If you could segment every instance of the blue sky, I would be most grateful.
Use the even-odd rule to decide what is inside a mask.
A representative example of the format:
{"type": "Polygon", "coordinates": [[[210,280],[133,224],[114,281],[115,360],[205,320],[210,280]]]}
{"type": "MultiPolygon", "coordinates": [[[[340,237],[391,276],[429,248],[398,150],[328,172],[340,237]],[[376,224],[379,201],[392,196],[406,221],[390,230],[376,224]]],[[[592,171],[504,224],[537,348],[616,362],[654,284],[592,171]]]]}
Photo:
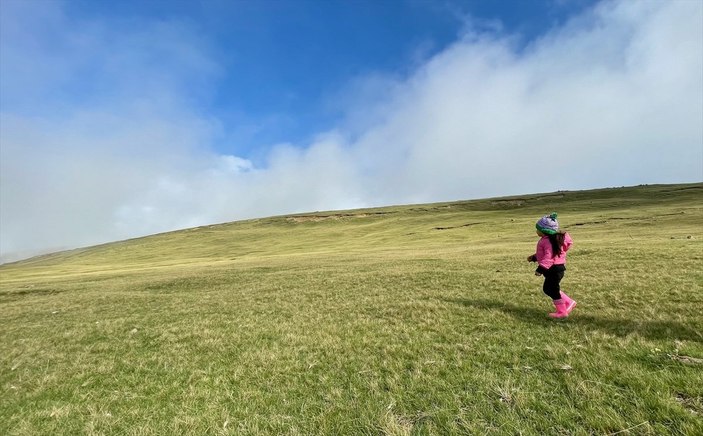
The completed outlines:
{"type": "MultiPolygon", "coordinates": [[[[217,117],[222,122],[224,133],[214,145],[219,151],[242,154],[254,158],[262,155],[267,147],[280,142],[306,143],[317,133],[334,127],[344,116],[345,107],[334,102],[341,94],[349,91],[350,83],[371,74],[409,75],[421,63],[453,43],[469,23],[487,29],[498,27],[516,38],[516,45],[524,46],[595,2],[591,0],[471,1],[327,0],[199,1],[84,1],[72,0],[65,3],[64,13],[69,22],[79,27],[96,22],[106,23],[115,33],[122,29],[128,34],[161,22],[184,26],[197,41],[198,49],[206,52],[217,65],[204,79],[188,78],[194,85],[187,91],[193,105],[217,117]]],[[[73,79],[78,85],[70,91],[76,94],[93,91],[91,82],[98,80],[89,69],[73,79]]]]}
{"type": "Polygon", "coordinates": [[[72,0],[3,0],[0,4],[0,262],[40,253],[219,222],[289,213],[465,199],[515,194],[653,183],[695,182],[703,180],[703,3],[689,0],[377,1],[94,1],[72,0]]]}

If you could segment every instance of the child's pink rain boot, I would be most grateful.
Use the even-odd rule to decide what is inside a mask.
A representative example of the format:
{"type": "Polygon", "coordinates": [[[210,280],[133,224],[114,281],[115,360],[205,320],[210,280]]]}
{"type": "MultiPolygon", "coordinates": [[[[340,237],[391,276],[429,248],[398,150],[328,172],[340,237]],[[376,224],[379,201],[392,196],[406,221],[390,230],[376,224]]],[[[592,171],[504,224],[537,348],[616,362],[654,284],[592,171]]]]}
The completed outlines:
{"type": "Polygon", "coordinates": [[[553,300],[553,303],[556,309],[556,313],[549,313],[549,316],[553,318],[564,318],[568,316],[568,314],[566,311],[567,304],[565,300],[563,299],[559,299],[557,300],[553,300]]]}
{"type": "Polygon", "coordinates": [[[567,315],[571,312],[577,303],[575,300],[571,299],[568,295],[563,292],[560,292],[562,299],[562,300],[566,302],[566,306],[565,311],[567,315]]]}

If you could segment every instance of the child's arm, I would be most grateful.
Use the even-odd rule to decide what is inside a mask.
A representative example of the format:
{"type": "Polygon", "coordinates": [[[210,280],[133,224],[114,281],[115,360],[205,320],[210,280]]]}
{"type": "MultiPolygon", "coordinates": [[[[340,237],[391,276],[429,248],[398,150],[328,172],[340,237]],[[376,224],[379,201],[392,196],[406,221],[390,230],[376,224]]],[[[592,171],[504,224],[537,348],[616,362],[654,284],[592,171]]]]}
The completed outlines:
{"type": "Polygon", "coordinates": [[[550,241],[546,238],[542,238],[539,242],[537,246],[537,252],[535,256],[538,263],[538,267],[535,273],[544,274],[554,263],[552,256],[552,251],[550,241]]]}
{"type": "Polygon", "coordinates": [[[573,240],[570,235],[569,233],[565,233],[563,248],[564,253],[565,252],[568,251],[573,244],[573,240]]]}

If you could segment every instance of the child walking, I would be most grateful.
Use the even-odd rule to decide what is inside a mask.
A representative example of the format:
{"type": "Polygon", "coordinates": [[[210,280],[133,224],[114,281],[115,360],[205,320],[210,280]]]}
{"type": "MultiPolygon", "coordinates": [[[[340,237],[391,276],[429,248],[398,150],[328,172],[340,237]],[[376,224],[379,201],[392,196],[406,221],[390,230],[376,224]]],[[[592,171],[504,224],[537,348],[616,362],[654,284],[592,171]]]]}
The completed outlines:
{"type": "Polygon", "coordinates": [[[552,299],[557,312],[548,314],[553,318],[566,318],[577,303],[561,290],[560,283],[565,273],[566,253],[573,244],[571,236],[567,233],[559,229],[556,212],[539,219],[536,224],[537,234],[540,238],[536,248],[536,253],[528,257],[528,261],[539,263],[534,275],[544,275],[543,292],[552,299]]]}

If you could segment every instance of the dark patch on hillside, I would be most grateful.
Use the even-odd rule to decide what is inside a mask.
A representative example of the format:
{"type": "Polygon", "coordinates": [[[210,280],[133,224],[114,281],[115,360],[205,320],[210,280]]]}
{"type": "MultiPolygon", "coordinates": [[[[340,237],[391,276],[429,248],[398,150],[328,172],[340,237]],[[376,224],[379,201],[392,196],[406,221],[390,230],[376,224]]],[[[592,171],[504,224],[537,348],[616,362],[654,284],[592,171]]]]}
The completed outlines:
{"type": "Polygon", "coordinates": [[[12,291],[0,293],[0,301],[5,302],[15,301],[25,297],[31,297],[48,296],[58,294],[65,291],[53,288],[37,288],[31,285],[29,286],[12,291]]]}
{"type": "Polygon", "coordinates": [[[684,211],[679,211],[681,212],[663,214],[641,217],[610,217],[603,220],[595,221],[581,222],[573,223],[566,227],[575,227],[593,225],[607,224],[611,221],[615,221],[620,220],[637,222],[648,221],[656,221],[657,218],[673,216],[685,215],[687,213],[684,211]]]}
{"type": "Polygon", "coordinates": [[[569,227],[576,227],[581,226],[592,225],[605,224],[609,222],[606,220],[603,221],[596,221],[579,223],[575,223],[568,226],[569,227]]]}
{"type": "Polygon", "coordinates": [[[691,190],[696,191],[703,192],[703,187],[699,186],[689,186],[687,187],[682,187],[673,189],[663,190],[662,192],[666,193],[673,192],[689,191],[691,190]]]}
{"type": "Polygon", "coordinates": [[[439,227],[434,227],[433,230],[446,230],[455,229],[459,228],[472,226],[476,225],[483,224],[483,222],[478,222],[474,223],[468,223],[461,225],[457,226],[439,227]]]}

